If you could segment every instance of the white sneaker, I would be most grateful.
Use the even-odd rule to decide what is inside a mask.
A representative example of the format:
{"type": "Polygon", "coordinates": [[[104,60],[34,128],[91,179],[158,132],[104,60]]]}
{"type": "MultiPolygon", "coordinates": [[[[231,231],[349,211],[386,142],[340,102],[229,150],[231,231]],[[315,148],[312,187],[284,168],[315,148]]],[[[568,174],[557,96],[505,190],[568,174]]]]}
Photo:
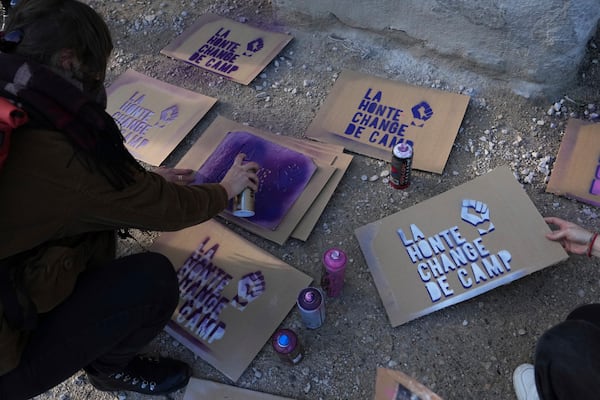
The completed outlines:
{"type": "Polygon", "coordinates": [[[536,387],[534,373],[534,366],[531,364],[520,364],[515,370],[513,374],[513,383],[516,394],[518,400],[539,400],[539,396],[536,387]]]}

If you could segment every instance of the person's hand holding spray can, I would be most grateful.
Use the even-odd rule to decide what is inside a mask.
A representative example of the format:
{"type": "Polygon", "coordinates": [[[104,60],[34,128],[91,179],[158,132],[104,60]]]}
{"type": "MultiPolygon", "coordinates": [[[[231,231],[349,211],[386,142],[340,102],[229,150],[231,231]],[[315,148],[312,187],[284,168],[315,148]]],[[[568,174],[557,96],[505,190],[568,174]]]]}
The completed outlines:
{"type": "Polygon", "coordinates": [[[241,153],[235,157],[233,164],[222,180],[221,185],[226,189],[229,199],[233,199],[233,211],[234,215],[242,217],[250,217],[254,215],[254,194],[258,187],[259,180],[257,173],[260,167],[257,163],[252,161],[244,163],[245,154],[241,153]]]}

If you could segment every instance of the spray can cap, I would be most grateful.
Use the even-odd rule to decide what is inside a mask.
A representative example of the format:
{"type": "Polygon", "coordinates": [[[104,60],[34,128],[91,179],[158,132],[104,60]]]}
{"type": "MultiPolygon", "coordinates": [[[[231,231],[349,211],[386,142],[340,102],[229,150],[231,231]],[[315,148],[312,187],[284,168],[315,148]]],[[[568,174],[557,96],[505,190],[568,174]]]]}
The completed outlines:
{"type": "Polygon", "coordinates": [[[290,340],[287,334],[281,334],[283,335],[279,336],[277,341],[278,345],[282,347],[286,347],[289,345],[290,341],[290,340]]]}
{"type": "Polygon", "coordinates": [[[339,270],[343,269],[346,263],[347,258],[345,253],[341,250],[336,248],[332,248],[327,251],[324,255],[324,263],[327,268],[331,270],[339,270]]]}

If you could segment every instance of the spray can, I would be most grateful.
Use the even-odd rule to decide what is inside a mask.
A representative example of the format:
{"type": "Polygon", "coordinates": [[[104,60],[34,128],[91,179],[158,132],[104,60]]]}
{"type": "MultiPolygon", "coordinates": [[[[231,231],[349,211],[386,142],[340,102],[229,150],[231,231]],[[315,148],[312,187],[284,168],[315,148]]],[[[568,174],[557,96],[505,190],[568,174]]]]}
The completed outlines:
{"type": "Polygon", "coordinates": [[[297,305],[301,315],[301,317],[306,327],[310,329],[315,329],[320,327],[325,321],[325,303],[323,294],[318,288],[312,287],[307,287],[300,291],[297,301],[297,305]]]}
{"type": "Polygon", "coordinates": [[[337,248],[331,248],[324,253],[323,260],[323,273],[321,281],[321,285],[329,297],[335,297],[340,294],[343,286],[347,257],[343,251],[337,248]]]}
{"type": "Polygon", "coordinates": [[[393,148],[389,184],[396,189],[405,189],[410,185],[413,154],[413,149],[411,145],[407,143],[400,143],[393,148]]]}
{"type": "Polygon", "coordinates": [[[304,358],[304,352],[296,334],[291,329],[280,329],[274,333],[272,341],[273,348],[283,361],[296,365],[304,358]]]}
{"type": "Polygon", "coordinates": [[[254,206],[255,208],[255,195],[253,190],[249,188],[245,188],[241,193],[234,197],[233,202],[233,213],[235,216],[247,218],[255,215],[254,206]]]}

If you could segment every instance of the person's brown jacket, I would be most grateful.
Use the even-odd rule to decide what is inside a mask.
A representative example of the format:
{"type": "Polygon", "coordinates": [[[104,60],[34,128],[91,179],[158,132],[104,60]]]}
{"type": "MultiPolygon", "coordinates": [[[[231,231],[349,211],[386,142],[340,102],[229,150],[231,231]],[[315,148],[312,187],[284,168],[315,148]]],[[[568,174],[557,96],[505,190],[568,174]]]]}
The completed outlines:
{"type": "MultiPolygon", "coordinates": [[[[27,258],[16,267],[24,269],[24,290],[40,313],[47,312],[62,302],[71,292],[81,271],[115,257],[115,231],[120,228],[136,228],[155,231],[174,231],[203,222],[221,212],[227,205],[227,193],[221,185],[183,186],[167,182],[155,173],[143,171],[136,173],[136,182],[121,191],[116,191],[100,173],[94,173],[79,160],[66,137],[58,132],[22,128],[13,132],[9,158],[0,173],[0,260],[26,252],[27,258]]],[[[27,333],[13,330],[7,324],[0,303],[0,376],[17,366],[27,339],[27,333]]]]}

